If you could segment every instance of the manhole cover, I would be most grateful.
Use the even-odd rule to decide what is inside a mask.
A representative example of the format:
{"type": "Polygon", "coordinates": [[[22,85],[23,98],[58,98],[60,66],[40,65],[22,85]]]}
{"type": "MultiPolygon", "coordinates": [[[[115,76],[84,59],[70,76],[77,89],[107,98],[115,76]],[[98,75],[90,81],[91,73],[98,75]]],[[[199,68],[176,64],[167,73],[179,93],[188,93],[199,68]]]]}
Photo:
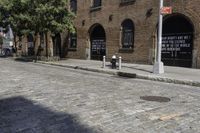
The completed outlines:
{"type": "Polygon", "coordinates": [[[140,99],[148,101],[162,102],[169,102],[170,100],[170,98],[158,96],[141,96],[140,99]]]}

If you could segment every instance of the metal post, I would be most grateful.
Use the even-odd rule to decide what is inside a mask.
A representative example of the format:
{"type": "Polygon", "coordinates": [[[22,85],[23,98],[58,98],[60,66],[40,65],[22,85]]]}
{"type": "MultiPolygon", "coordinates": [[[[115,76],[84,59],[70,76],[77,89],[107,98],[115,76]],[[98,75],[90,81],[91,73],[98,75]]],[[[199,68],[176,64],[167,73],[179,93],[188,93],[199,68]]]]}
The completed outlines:
{"type": "Polygon", "coordinates": [[[163,19],[163,15],[161,13],[161,9],[163,6],[163,0],[160,0],[159,15],[159,24],[158,31],[159,29],[158,35],[157,54],[156,62],[154,64],[153,69],[153,73],[156,74],[160,74],[164,73],[164,66],[162,61],[161,63],[161,57],[162,41],[162,31],[163,19]]]}
{"type": "Polygon", "coordinates": [[[102,68],[105,68],[106,61],[106,57],[104,55],[103,58],[102,68]]]}
{"type": "Polygon", "coordinates": [[[119,60],[119,70],[121,70],[122,64],[121,66],[122,62],[122,59],[120,55],[119,60]]]}

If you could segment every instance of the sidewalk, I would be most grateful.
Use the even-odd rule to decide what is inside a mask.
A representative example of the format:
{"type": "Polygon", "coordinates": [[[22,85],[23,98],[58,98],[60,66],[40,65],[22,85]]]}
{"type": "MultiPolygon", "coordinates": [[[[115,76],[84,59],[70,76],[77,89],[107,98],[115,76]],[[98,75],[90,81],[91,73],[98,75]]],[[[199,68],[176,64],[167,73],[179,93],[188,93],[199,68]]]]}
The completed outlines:
{"type": "Polygon", "coordinates": [[[152,65],[143,65],[139,64],[123,63],[122,61],[122,68],[121,70],[115,69],[111,69],[110,64],[110,62],[106,62],[106,68],[102,68],[102,62],[100,61],[85,60],[71,59],[65,59],[67,60],[63,60],[56,62],[49,62],[39,61],[36,63],[41,63],[46,64],[69,68],[78,69],[96,72],[122,76],[125,77],[135,78],[142,79],[157,81],[171,83],[188,85],[200,87],[200,69],[185,68],[179,67],[175,67],[165,66],[164,68],[166,73],[157,75],[152,73],[153,67],[152,65]]]}

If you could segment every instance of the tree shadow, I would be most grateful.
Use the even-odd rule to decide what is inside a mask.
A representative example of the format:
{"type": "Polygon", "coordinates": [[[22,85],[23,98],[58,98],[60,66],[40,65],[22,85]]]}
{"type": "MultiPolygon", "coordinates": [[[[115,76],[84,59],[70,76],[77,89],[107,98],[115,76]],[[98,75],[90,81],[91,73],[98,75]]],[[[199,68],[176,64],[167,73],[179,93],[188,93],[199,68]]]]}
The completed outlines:
{"type": "Polygon", "coordinates": [[[79,122],[77,117],[69,114],[64,113],[60,113],[52,111],[48,108],[37,104],[23,97],[15,97],[11,98],[0,100],[0,133],[97,133],[98,131],[93,128],[89,128],[89,127],[79,122]]]}

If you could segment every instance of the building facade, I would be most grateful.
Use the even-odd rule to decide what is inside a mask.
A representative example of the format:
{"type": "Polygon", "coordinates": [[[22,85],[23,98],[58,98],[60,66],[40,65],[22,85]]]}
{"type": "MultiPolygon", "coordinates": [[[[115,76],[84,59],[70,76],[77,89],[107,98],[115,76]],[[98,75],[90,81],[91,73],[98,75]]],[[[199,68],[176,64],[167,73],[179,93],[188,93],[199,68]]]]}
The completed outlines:
{"type": "MultiPolygon", "coordinates": [[[[156,58],[157,40],[157,30],[159,11],[159,0],[69,0],[71,11],[75,13],[76,15],[74,22],[76,33],[67,33],[58,34],[49,39],[48,40],[48,47],[45,47],[45,39],[42,39],[39,35],[36,44],[41,44],[43,50],[42,55],[57,56],[67,58],[94,60],[101,60],[105,54],[107,60],[109,61],[113,54],[122,57],[123,62],[149,64],[153,64],[156,58]]],[[[173,13],[168,15],[164,15],[163,24],[162,56],[162,60],[164,65],[188,67],[193,68],[200,68],[200,6],[200,0],[164,0],[164,6],[172,6],[173,13]]],[[[30,55],[37,54],[38,49],[37,45],[33,47],[33,38],[28,36],[24,41],[28,45],[22,45],[22,53],[30,55]]]]}
{"type": "MultiPolygon", "coordinates": [[[[77,33],[73,35],[64,35],[62,40],[69,44],[64,49],[64,57],[73,58],[95,60],[101,60],[104,54],[108,60],[115,54],[118,56],[122,56],[123,61],[136,63],[151,64],[154,62],[156,56],[157,34],[157,30],[159,6],[159,0],[79,0],[81,1],[71,0],[71,7],[76,14],[76,18],[74,22],[77,33]],[[67,37],[67,39],[63,38],[67,37]]],[[[190,0],[186,1],[182,0],[166,0],[164,4],[166,6],[171,6],[173,9],[173,13],[169,15],[164,15],[163,26],[163,35],[162,56],[162,60],[165,65],[200,68],[200,16],[200,0],[190,0]]]]}

